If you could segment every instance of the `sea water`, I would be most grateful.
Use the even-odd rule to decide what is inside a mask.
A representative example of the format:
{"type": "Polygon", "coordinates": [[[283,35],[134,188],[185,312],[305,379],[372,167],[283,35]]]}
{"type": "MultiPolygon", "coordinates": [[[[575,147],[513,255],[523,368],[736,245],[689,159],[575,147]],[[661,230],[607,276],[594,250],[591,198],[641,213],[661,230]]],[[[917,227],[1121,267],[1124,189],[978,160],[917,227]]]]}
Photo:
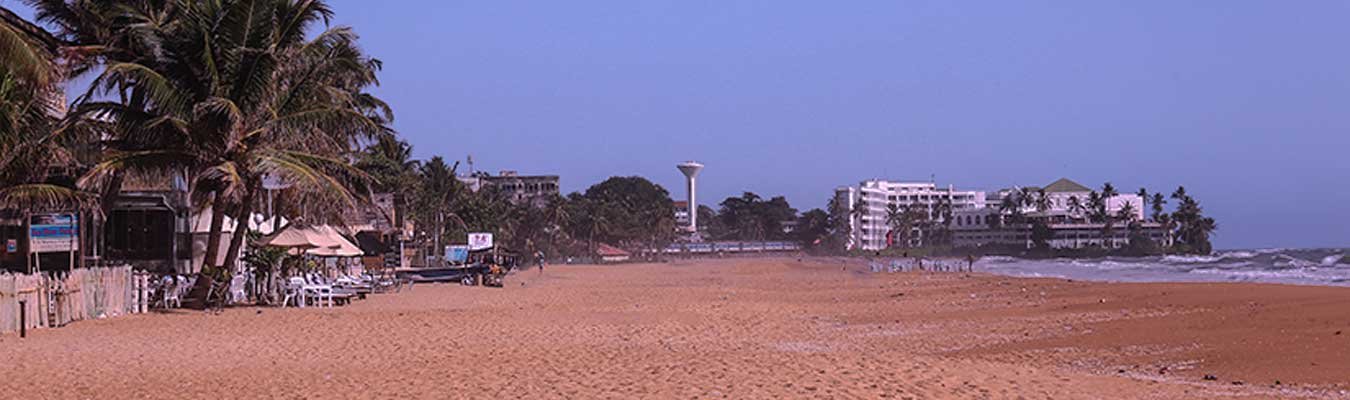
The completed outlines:
{"type": "Polygon", "coordinates": [[[998,274],[1025,277],[1052,277],[1085,280],[1135,282],[1253,282],[1316,285],[1350,286],[1350,261],[1344,258],[1350,251],[1345,249],[1255,249],[1221,251],[1211,255],[1168,256],[1135,258],[1115,257],[1084,259],[1024,259],[998,256],[984,257],[976,263],[974,270],[998,274]]]}

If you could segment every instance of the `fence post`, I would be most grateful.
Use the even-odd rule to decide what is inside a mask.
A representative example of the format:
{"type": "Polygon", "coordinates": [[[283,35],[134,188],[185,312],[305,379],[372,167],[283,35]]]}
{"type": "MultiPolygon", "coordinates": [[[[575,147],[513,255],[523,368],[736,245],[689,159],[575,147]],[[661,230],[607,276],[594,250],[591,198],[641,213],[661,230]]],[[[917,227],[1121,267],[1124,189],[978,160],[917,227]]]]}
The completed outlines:
{"type": "Polygon", "coordinates": [[[26,338],[26,300],[19,300],[19,308],[20,330],[20,338],[26,338]]]}

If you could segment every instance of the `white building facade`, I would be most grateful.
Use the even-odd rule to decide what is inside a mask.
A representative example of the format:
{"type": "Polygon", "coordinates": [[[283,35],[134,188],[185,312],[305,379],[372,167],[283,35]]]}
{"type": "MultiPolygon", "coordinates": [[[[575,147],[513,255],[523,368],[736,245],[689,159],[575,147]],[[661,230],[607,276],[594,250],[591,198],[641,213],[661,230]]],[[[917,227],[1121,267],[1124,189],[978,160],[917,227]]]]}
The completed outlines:
{"type": "MultiPolygon", "coordinates": [[[[1051,248],[1123,247],[1129,244],[1128,225],[1133,221],[1143,234],[1158,243],[1170,240],[1157,223],[1146,219],[1145,200],[1136,194],[1122,193],[1104,199],[1105,210],[1115,219],[1123,209],[1130,208],[1130,217],[1113,220],[1113,226],[1089,222],[1090,200],[1094,190],[1068,179],[1061,179],[1043,187],[1033,186],[1009,188],[990,193],[972,190],[960,191],[949,185],[944,188],[928,182],[897,182],[882,180],[866,180],[855,186],[838,187],[835,191],[836,202],[848,211],[850,226],[847,248],[851,250],[875,251],[906,243],[895,243],[888,220],[888,208],[892,206],[916,208],[927,213],[927,220],[949,232],[950,245],[961,247],[980,247],[992,245],[1026,247],[1032,247],[1030,220],[1044,221],[1054,233],[1047,243],[1051,248]],[[945,202],[951,204],[952,221],[944,221],[937,205],[945,202]],[[1003,198],[1011,199],[1016,210],[1008,210],[1003,205],[1003,198]],[[1023,216],[1019,224],[1008,217],[1016,212],[1023,216]]],[[[925,239],[916,227],[907,246],[923,246],[925,239]]]]}
{"type": "Polygon", "coordinates": [[[950,186],[942,188],[931,182],[898,182],[882,180],[866,180],[855,186],[838,187],[835,192],[836,199],[849,213],[851,234],[847,245],[849,249],[872,250],[880,250],[889,247],[889,241],[891,228],[887,221],[890,206],[917,208],[927,213],[930,220],[942,222],[936,206],[944,202],[950,203],[953,213],[986,208],[985,191],[959,191],[950,186]]]}
{"type": "MultiPolygon", "coordinates": [[[[1034,198],[1043,193],[1047,199],[1048,210],[1041,210],[1034,204],[1028,205],[1024,204],[1019,207],[1024,214],[1040,213],[1048,215],[1063,216],[1069,216],[1080,219],[1087,211],[1090,195],[1095,191],[1085,186],[1066,178],[1062,178],[1043,187],[1029,186],[1001,190],[991,197],[987,205],[997,208],[1001,206],[1002,198],[1010,196],[1016,198],[1023,192],[1034,198]],[[1076,202],[1080,207],[1072,206],[1076,202]]],[[[1134,219],[1139,220],[1145,220],[1144,200],[1139,195],[1131,193],[1121,193],[1105,199],[1106,211],[1112,215],[1116,215],[1128,205],[1133,211],[1134,219]]],[[[1029,203],[1037,203],[1033,200],[1029,203]]]]}
{"type": "Polygon", "coordinates": [[[1132,210],[1128,219],[1115,220],[1109,228],[1105,223],[1089,221],[1090,207],[1089,200],[1095,191],[1069,179],[1060,179],[1044,187],[1028,186],[1000,190],[989,196],[984,209],[956,211],[954,216],[952,245],[960,247],[976,247],[999,245],[1031,248],[1033,245],[1030,222],[1016,223],[1009,220],[1010,211],[1003,208],[1002,199],[1009,198],[1026,221],[1037,220],[1045,223],[1052,233],[1046,244],[1054,249],[1074,249],[1103,247],[1118,249],[1130,244],[1129,226],[1133,221],[1141,234],[1158,243],[1166,243],[1169,239],[1158,223],[1146,219],[1143,198],[1136,194],[1117,194],[1104,199],[1105,211],[1113,217],[1118,217],[1125,208],[1132,210]],[[1024,197],[1029,197],[1027,202],[1020,201],[1024,197]],[[1038,201],[1043,194],[1045,202],[1038,201]]]}

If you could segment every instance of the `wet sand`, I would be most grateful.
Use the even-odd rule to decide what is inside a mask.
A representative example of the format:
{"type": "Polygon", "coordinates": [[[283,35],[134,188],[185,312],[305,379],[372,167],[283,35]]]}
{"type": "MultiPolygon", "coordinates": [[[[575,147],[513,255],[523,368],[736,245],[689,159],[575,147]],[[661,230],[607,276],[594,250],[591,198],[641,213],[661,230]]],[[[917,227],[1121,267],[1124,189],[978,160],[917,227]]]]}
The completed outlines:
{"type": "Polygon", "coordinates": [[[1350,288],[1241,284],[1110,284],[955,273],[864,273],[857,262],[829,259],[747,259],[608,266],[553,266],[541,276],[532,270],[510,276],[504,289],[429,284],[331,309],[234,308],[218,315],[189,311],[130,316],[31,332],[28,338],[0,335],[0,398],[759,398],[1350,398],[1350,319],[1350,288]]]}

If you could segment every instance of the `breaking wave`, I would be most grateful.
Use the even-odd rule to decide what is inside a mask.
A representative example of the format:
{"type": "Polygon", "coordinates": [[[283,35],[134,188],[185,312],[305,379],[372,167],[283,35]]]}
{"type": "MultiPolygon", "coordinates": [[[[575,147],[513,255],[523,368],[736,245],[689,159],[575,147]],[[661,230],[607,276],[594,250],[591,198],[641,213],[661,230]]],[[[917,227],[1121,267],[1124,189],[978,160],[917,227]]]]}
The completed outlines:
{"type": "Polygon", "coordinates": [[[1085,259],[1066,259],[1034,260],[1000,256],[986,257],[976,263],[976,269],[998,274],[1031,277],[1054,277],[1089,280],[1139,282],[1253,282],[1318,285],[1350,286],[1350,259],[1346,259],[1347,249],[1256,249],[1224,251],[1209,255],[1176,255],[1136,258],[1112,257],[1085,259]]]}

